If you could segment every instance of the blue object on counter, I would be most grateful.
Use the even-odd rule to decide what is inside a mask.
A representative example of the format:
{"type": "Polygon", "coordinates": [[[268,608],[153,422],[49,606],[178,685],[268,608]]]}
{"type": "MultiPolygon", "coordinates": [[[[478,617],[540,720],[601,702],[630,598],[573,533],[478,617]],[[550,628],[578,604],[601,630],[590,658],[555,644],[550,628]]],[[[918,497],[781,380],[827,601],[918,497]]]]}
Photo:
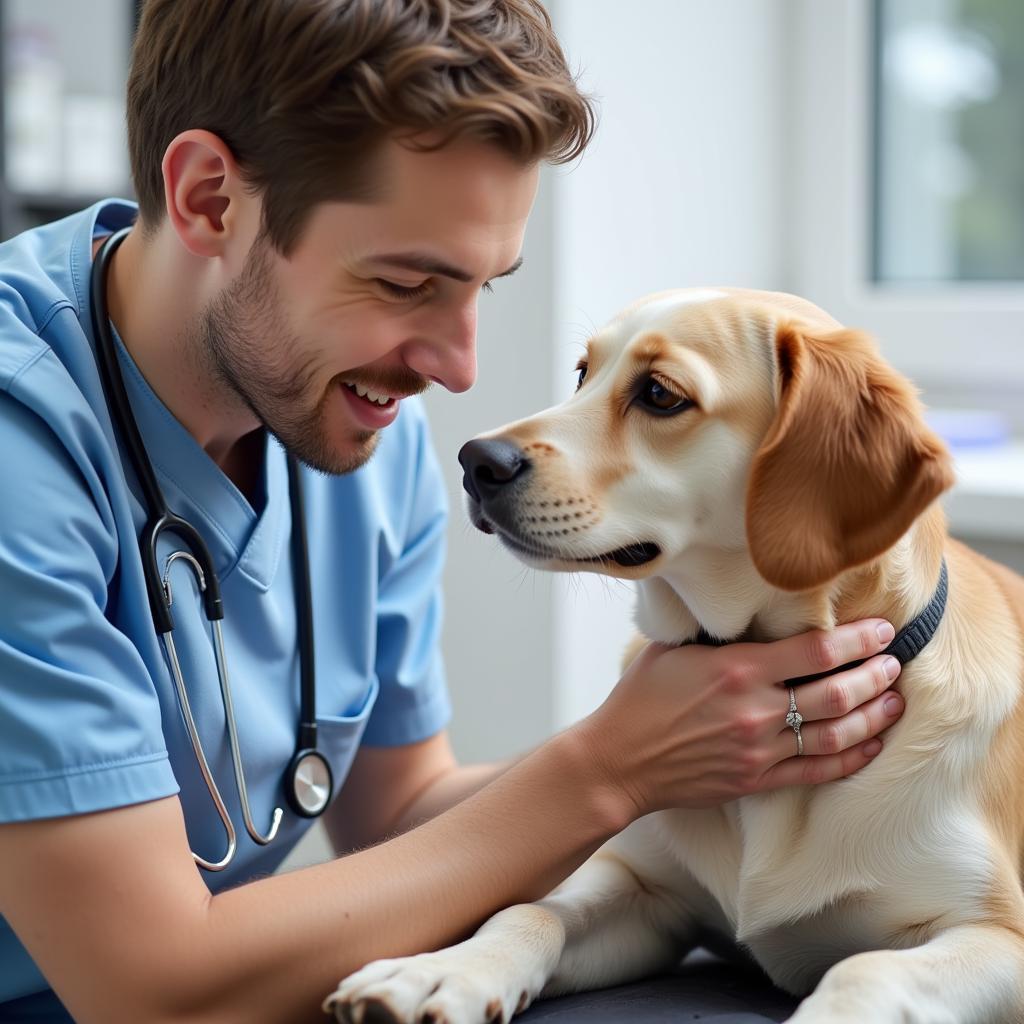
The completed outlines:
{"type": "Polygon", "coordinates": [[[1006,418],[998,413],[982,410],[933,409],[926,412],[926,423],[953,449],[999,448],[1010,441],[1010,428],[1006,418]]]}

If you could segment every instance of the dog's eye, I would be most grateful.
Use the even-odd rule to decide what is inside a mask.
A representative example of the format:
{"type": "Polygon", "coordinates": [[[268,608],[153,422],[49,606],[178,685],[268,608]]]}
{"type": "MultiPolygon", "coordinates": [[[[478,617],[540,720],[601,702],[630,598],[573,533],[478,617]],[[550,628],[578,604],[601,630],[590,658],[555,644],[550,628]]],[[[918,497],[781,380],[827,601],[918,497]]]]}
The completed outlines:
{"type": "Polygon", "coordinates": [[[650,378],[642,385],[637,398],[648,410],[661,414],[672,414],[680,412],[694,405],[693,401],[677,394],[655,379],[650,378]]]}
{"type": "Polygon", "coordinates": [[[576,386],[576,390],[578,391],[582,385],[586,376],[588,368],[586,364],[581,364],[577,366],[578,374],[578,378],[576,386]]]}

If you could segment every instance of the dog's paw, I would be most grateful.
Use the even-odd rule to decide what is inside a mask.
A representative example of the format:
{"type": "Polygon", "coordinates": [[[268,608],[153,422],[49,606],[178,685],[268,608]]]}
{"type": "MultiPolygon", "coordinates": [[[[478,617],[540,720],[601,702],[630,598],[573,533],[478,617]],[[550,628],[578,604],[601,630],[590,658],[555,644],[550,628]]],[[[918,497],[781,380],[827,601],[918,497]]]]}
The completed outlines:
{"type": "Polygon", "coordinates": [[[533,1001],[541,986],[539,982],[531,986],[512,984],[507,972],[490,957],[479,959],[461,953],[457,948],[405,958],[376,961],[342,981],[337,990],[324,1001],[323,1010],[346,1024],[504,1024],[533,1001]]]}

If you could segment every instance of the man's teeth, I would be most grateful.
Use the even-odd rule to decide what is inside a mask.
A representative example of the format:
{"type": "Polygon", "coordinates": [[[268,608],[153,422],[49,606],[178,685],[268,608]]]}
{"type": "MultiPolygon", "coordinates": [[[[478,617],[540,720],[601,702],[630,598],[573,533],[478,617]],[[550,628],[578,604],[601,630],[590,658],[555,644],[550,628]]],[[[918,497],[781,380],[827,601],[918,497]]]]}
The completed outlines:
{"type": "Polygon", "coordinates": [[[364,398],[370,401],[383,406],[387,404],[392,400],[390,396],[372,391],[358,384],[346,383],[346,386],[355,391],[359,397],[364,398]]]}

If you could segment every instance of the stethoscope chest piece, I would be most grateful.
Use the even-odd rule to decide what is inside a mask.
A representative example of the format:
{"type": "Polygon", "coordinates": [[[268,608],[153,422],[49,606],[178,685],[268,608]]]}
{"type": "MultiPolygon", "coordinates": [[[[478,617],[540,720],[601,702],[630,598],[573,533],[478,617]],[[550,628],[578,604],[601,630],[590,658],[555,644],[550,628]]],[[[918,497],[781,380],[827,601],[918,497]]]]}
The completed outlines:
{"type": "Polygon", "coordinates": [[[330,801],[333,788],[333,778],[330,766],[325,757],[315,749],[308,748],[296,751],[288,767],[285,780],[286,798],[293,811],[300,816],[314,818],[323,813],[330,801]]]}

